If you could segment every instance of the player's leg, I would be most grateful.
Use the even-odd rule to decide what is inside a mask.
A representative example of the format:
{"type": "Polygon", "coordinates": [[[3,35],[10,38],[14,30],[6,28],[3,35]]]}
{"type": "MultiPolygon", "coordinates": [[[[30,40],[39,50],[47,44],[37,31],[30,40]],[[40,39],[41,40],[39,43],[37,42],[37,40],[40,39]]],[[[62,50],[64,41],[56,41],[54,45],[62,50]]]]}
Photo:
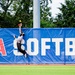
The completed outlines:
{"type": "Polygon", "coordinates": [[[21,43],[17,43],[18,50],[26,57],[28,55],[26,51],[21,49],[21,43]]]}

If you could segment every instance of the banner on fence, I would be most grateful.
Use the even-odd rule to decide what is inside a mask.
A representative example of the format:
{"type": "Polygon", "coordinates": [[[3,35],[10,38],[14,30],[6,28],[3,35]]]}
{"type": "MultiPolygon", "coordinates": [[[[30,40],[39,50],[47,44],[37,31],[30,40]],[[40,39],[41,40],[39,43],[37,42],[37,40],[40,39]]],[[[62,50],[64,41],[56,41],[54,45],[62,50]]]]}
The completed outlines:
{"type": "Polygon", "coordinates": [[[31,64],[29,63],[38,64],[42,64],[59,63],[57,64],[62,63],[62,64],[65,63],[75,63],[75,29],[73,28],[46,28],[32,29],[34,28],[27,29],[23,28],[22,30],[25,34],[24,38],[22,42],[22,47],[23,49],[28,51],[28,56],[26,59],[23,55],[23,54],[18,51],[16,43],[18,42],[16,42],[18,35],[19,37],[19,32],[18,28],[1,28],[0,31],[0,63],[12,64],[15,63],[26,63],[31,64]],[[15,40],[14,37],[12,36],[16,35],[16,36],[15,40]]]}

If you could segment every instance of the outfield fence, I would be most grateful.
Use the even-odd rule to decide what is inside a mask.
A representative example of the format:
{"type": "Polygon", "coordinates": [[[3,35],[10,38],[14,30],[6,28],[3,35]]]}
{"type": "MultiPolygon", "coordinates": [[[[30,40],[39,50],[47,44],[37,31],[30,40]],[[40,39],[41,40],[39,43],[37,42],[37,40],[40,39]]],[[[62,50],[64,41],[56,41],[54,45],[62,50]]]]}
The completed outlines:
{"type": "Polygon", "coordinates": [[[22,63],[27,64],[75,64],[75,28],[24,28],[21,30],[25,33],[24,40],[23,38],[21,45],[22,43],[22,49],[27,50],[28,54],[28,57],[26,58],[18,51],[16,43],[18,42],[16,41],[18,36],[19,36],[19,29],[17,28],[0,28],[0,63],[3,64],[19,64],[17,63],[24,64],[22,63]],[[12,36],[16,35],[16,36],[15,40],[14,37],[12,36]]]}

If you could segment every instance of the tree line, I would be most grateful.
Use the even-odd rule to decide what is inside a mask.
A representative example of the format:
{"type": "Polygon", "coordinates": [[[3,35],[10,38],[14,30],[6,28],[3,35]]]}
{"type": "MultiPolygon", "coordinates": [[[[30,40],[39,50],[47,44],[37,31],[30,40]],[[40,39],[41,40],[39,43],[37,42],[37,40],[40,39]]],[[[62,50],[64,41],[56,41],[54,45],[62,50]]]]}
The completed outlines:
{"type": "MultiPolygon", "coordinates": [[[[0,0],[0,28],[14,28],[19,26],[17,25],[19,20],[22,20],[23,26],[24,27],[28,28],[32,28],[33,26],[33,0],[0,0]]],[[[62,4],[61,2],[61,6],[62,7],[58,8],[61,12],[60,14],[59,12],[55,18],[53,18],[50,11],[51,9],[52,8],[48,6],[49,2],[52,3],[52,0],[40,0],[40,16],[41,14],[40,20],[40,24],[41,28],[47,28],[51,27],[49,28],[60,27],[75,27],[75,1],[73,0],[65,0],[65,4],[62,4]]]]}

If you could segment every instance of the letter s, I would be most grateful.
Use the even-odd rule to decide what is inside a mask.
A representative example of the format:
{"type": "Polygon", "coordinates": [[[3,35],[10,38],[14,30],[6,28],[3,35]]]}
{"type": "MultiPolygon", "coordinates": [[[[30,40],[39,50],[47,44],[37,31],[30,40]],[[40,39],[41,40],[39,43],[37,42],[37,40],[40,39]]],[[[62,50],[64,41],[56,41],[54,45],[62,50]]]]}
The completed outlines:
{"type": "MultiPolygon", "coordinates": [[[[14,48],[13,52],[15,56],[21,56],[24,55],[20,52],[18,52],[17,43],[17,38],[15,38],[13,42],[13,46],[14,48]]],[[[24,38],[21,43],[22,44],[21,47],[24,51],[25,48],[23,44],[25,44],[24,38]]]]}

